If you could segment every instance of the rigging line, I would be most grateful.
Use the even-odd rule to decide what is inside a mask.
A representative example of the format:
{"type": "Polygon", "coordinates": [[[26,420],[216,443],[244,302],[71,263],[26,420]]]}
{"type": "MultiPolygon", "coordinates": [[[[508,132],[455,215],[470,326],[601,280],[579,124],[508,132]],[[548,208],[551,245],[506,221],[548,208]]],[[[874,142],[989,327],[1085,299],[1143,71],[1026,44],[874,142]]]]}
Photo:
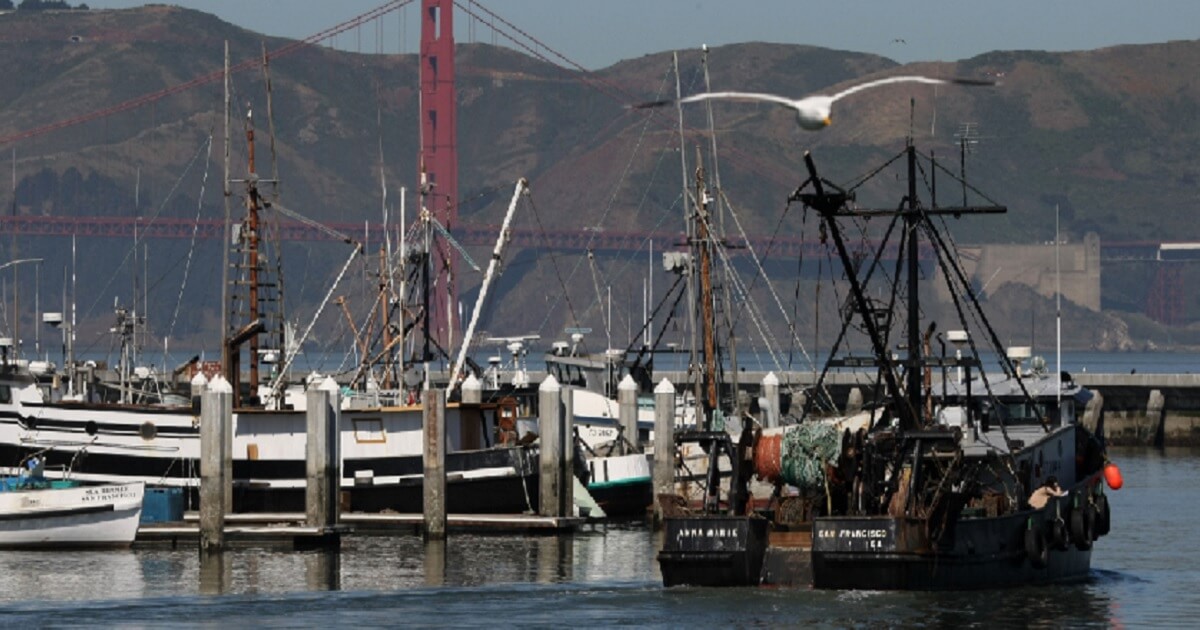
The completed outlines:
{"type": "MultiPolygon", "coordinates": [[[[508,28],[514,31],[579,71],[586,77],[596,77],[595,73],[542,42],[511,22],[500,16],[478,2],[472,2],[473,5],[508,28]]],[[[632,94],[618,84],[600,77],[594,78],[581,79],[587,82],[600,84],[620,94],[624,99],[632,99],[632,94]]],[[[504,36],[528,51],[535,56],[557,67],[562,66],[523,44],[518,43],[515,38],[496,28],[494,22],[489,25],[496,32],[504,36]]],[[[476,19],[484,21],[482,17],[476,14],[472,10],[456,0],[454,4],[476,19]]]]}
{"type": "MultiPolygon", "coordinates": [[[[932,156],[926,154],[916,149],[917,154],[929,160],[935,165],[937,169],[950,177],[957,183],[963,186],[983,199],[994,205],[1002,205],[973,185],[965,180],[958,174],[950,170],[941,162],[933,161],[932,156]]],[[[918,164],[922,163],[918,160],[918,164]]]]}
{"type": "MultiPolygon", "coordinates": [[[[887,229],[877,245],[872,261],[862,281],[862,286],[867,286],[873,276],[876,269],[882,269],[881,262],[888,243],[891,239],[892,233],[899,222],[898,216],[894,216],[890,222],[887,229]]],[[[829,359],[835,358],[849,330],[852,321],[852,317],[840,317],[841,321],[839,333],[831,347],[828,355],[829,359]]],[[[834,303],[839,305],[839,312],[843,302],[837,283],[833,280],[832,275],[834,267],[831,250],[827,244],[825,251],[831,274],[831,283],[834,293],[834,303]]],[[[825,394],[832,409],[833,408],[832,395],[823,385],[830,368],[827,360],[813,386],[820,386],[820,392],[825,394]]],[[[843,274],[857,273],[857,269],[843,269],[843,274]]],[[[877,391],[879,384],[879,380],[875,379],[875,387],[877,391]]],[[[860,230],[865,231],[865,225],[859,225],[860,230]]],[[[805,216],[809,208],[805,205],[805,216]]]]}
{"type": "MultiPolygon", "coordinates": [[[[998,400],[990,385],[990,381],[981,361],[979,367],[981,380],[989,399],[996,403],[998,400]]],[[[950,295],[960,321],[965,327],[967,322],[957,291],[951,291],[950,295]]],[[[941,249],[942,242],[934,234],[930,240],[935,240],[940,244],[936,247],[939,265],[947,275],[949,270],[942,257],[949,254],[941,249]]],[[[1012,444],[1007,432],[1003,416],[998,414],[997,417],[1005,443],[1010,448],[1006,454],[1012,459],[1012,444]]],[[[974,337],[967,329],[967,341],[970,346],[972,356],[979,357],[979,352],[974,337]]],[[[967,286],[968,296],[974,298],[967,286]]]]}
{"type": "Polygon", "coordinates": [[[197,201],[197,206],[190,243],[182,280],[170,323],[167,330],[167,336],[170,337],[173,333],[189,278],[191,265],[196,245],[200,217],[202,213],[204,200],[211,161],[211,153],[213,142],[213,133],[210,129],[207,146],[207,153],[204,172],[197,201]]]}
{"type": "MultiPolygon", "coordinates": [[[[183,172],[175,182],[153,214],[146,218],[143,224],[143,228],[149,228],[165,209],[167,205],[200,156],[204,152],[208,141],[200,145],[188,163],[183,172]]],[[[116,278],[115,272],[100,291],[91,305],[83,314],[83,318],[89,318],[105,294],[116,278]]],[[[122,268],[129,260],[131,256],[136,260],[137,253],[132,245],[127,251],[118,268],[122,268]]]]}
{"type": "MultiPolygon", "coordinates": [[[[531,195],[526,199],[543,240],[543,245],[546,249],[561,290],[561,299],[566,303],[571,322],[578,326],[579,319],[572,303],[558,263],[559,256],[555,254],[551,244],[546,236],[546,232],[539,213],[531,195]]],[[[547,321],[551,313],[559,305],[557,300],[547,309],[546,317],[547,321]]]]}
{"type": "Polygon", "coordinates": [[[594,253],[591,249],[588,249],[586,257],[591,271],[592,281],[601,318],[606,333],[607,345],[606,349],[611,348],[611,323],[608,319],[604,305],[603,297],[600,290],[599,279],[599,273],[596,267],[594,253]]]}
{"type": "MultiPolygon", "coordinates": [[[[825,259],[817,256],[817,277],[814,288],[813,305],[814,359],[819,358],[818,351],[818,342],[820,331],[820,310],[822,303],[820,294],[825,270],[825,259]]],[[[817,376],[817,369],[814,361],[810,361],[814,378],[812,386],[817,402],[824,396],[824,400],[828,405],[827,410],[836,410],[831,392],[817,376]]],[[[804,250],[802,247],[797,263],[797,276],[793,299],[794,308],[793,315],[793,323],[799,319],[799,309],[802,274],[804,259],[804,250]]],[[[803,243],[805,233],[808,229],[810,215],[807,206],[802,210],[800,239],[803,243]]],[[[789,369],[793,364],[793,351],[796,347],[792,346],[789,350],[788,357],[788,363],[789,369]]],[[[838,343],[845,332],[844,326],[838,336],[838,343]]],[[[801,418],[805,412],[801,410],[801,418]]],[[[792,333],[796,335],[794,327],[792,333]]],[[[826,249],[826,255],[830,254],[826,249]]],[[[832,284],[832,272],[830,278],[832,284]]],[[[834,357],[831,352],[830,358],[834,357]]]]}
{"type": "MultiPolygon", "coordinates": [[[[649,197],[650,188],[668,155],[664,150],[659,155],[651,174],[651,180],[643,190],[634,218],[640,215],[649,197]]],[[[634,158],[641,149],[650,122],[648,119],[643,125],[633,152],[623,171],[619,181],[624,181],[632,167],[634,158]]],[[[672,214],[681,197],[676,197],[675,201],[663,212],[651,232],[656,231],[672,214]]],[[[657,95],[661,95],[667,88],[671,73],[664,73],[657,95]]],[[[601,218],[606,218],[615,202],[619,185],[614,188],[614,194],[610,197],[609,204],[601,218]]],[[[553,305],[545,314],[542,322],[536,332],[541,333],[548,322],[553,309],[553,305]]],[[[568,275],[568,281],[574,277],[582,261],[578,260],[568,275]]],[[[634,257],[641,252],[641,247],[627,259],[626,266],[621,271],[633,263],[634,257]]],[[[586,246],[591,247],[597,235],[593,234],[586,246]]],[[[642,240],[643,246],[652,239],[648,236],[642,240]]]]}
{"type": "MultiPolygon", "coordinates": [[[[435,229],[463,258],[474,271],[481,272],[482,270],[478,264],[472,259],[466,250],[435,217],[430,214],[428,219],[435,229]]],[[[447,270],[449,266],[445,251],[439,251],[443,258],[442,262],[443,270],[447,270]]]]}
{"type": "MultiPolygon", "coordinates": [[[[221,69],[159,91],[141,95],[112,106],[5,136],[0,137],[0,146],[18,141],[35,137],[141,107],[178,93],[223,79],[225,70],[221,69]]],[[[289,42],[270,54],[274,57],[284,56],[358,26],[365,22],[373,20],[410,4],[414,0],[392,0],[383,5],[304,39],[289,42]]],[[[254,68],[261,62],[258,58],[242,62],[230,67],[230,74],[254,68]]]]}
{"type": "MultiPolygon", "coordinates": [[[[584,75],[577,78],[624,105],[636,99],[631,92],[619,84],[602,78],[596,78],[596,73],[573,61],[477,2],[472,4],[506,26],[580,71],[584,75]],[[607,90],[594,86],[597,82],[612,90],[607,90]]],[[[733,146],[727,150],[763,171],[776,177],[778,181],[785,181],[790,177],[771,162],[760,161],[756,156],[744,152],[733,146]]],[[[534,56],[557,67],[562,67],[539,52],[522,43],[517,42],[515,38],[495,28],[494,21],[491,25],[494,31],[502,35],[534,56]]],[[[670,115],[666,110],[647,110],[647,118],[653,118],[662,126],[667,126],[674,131],[677,121],[672,117],[668,126],[666,117],[670,115]]],[[[461,2],[454,3],[481,22],[488,21],[463,6],[461,2]]]]}
{"type": "MultiPolygon", "coordinates": [[[[782,365],[775,351],[778,344],[769,326],[765,326],[765,319],[760,311],[747,292],[745,285],[737,274],[732,272],[733,267],[727,248],[717,240],[714,248],[725,266],[730,271],[729,276],[730,281],[745,305],[745,311],[749,313],[751,322],[757,330],[772,360],[780,374],[784,374],[782,365]]],[[[707,216],[699,213],[698,220],[703,221],[707,227],[711,229],[707,216]]],[[[783,310],[784,319],[787,319],[787,312],[783,310]]],[[[731,216],[736,216],[731,207],[731,216]]]]}
{"type": "MultiPolygon", "coordinates": [[[[650,321],[655,320],[666,304],[669,297],[678,290],[686,277],[682,274],[676,274],[675,282],[664,292],[664,299],[658,303],[648,320],[643,324],[642,329],[638,331],[636,336],[625,349],[626,353],[632,352],[637,338],[643,334],[650,321]]],[[[642,357],[653,348],[657,347],[659,342],[666,333],[667,326],[660,326],[658,334],[651,345],[640,344],[634,364],[640,363],[642,357]]],[[[684,294],[681,290],[672,304],[671,312],[674,312],[684,294]]]]}
{"type": "Polygon", "coordinates": [[[881,172],[898,160],[906,155],[906,151],[901,151],[886,162],[875,168],[856,178],[849,180],[854,183],[848,185],[844,190],[848,193],[854,191],[870,180],[877,176],[881,172]]]}
{"type": "Polygon", "coordinates": [[[329,290],[314,314],[310,323],[301,337],[296,342],[294,349],[285,349],[286,357],[277,375],[273,381],[270,388],[272,398],[278,397],[281,391],[282,384],[295,357],[299,352],[338,285],[351,265],[362,250],[362,245],[355,242],[353,250],[337,276],[329,290]]]}
{"type": "MultiPolygon", "coordinates": [[[[568,281],[570,281],[578,271],[584,262],[580,259],[576,259],[576,262],[568,276],[568,281]]],[[[671,215],[669,211],[674,210],[677,204],[673,203],[662,215],[663,218],[655,226],[656,228],[662,225],[666,218],[671,215]]],[[[659,96],[666,89],[668,78],[674,76],[670,72],[664,75],[663,81],[660,85],[659,96]]],[[[698,82],[700,75],[700,70],[695,70],[689,84],[689,88],[693,86],[698,82]]],[[[667,155],[666,151],[660,154],[660,159],[658,164],[656,164],[655,171],[656,173],[663,160],[667,155]]],[[[588,246],[590,247],[598,236],[597,234],[593,234],[589,237],[588,246]]],[[[630,161],[626,166],[626,173],[621,174],[623,180],[628,170],[631,168],[633,156],[632,155],[630,161]]],[[[617,192],[619,188],[615,188],[613,196],[610,200],[610,204],[615,202],[617,192]]],[[[630,255],[629,262],[631,264],[635,257],[636,253],[630,255]]],[[[645,130],[649,123],[647,120],[647,124],[643,126],[642,136],[645,134],[645,130]]],[[[644,199],[648,194],[648,187],[643,194],[644,199]]],[[[668,144],[673,146],[668,137],[668,144]]],[[[607,216],[608,209],[606,209],[604,216],[607,216]]],[[[640,150],[640,137],[638,147],[640,150]]],[[[677,203],[681,198],[676,198],[677,203]]],[[[649,238],[643,241],[648,242],[649,238]]],[[[590,311],[591,304],[588,308],[590,311]]],[[[549,313],[546,314],[548,319],[549,313]]]]}
{"type": "MultiPolygon", "coordinates": [[[[965,285],[965,273],[961,267],[960,261],[953,257],[945,242],[940,239],[939,231],[934,229],[928,219],[928,215],[923,215],[926,220],[923,224],[928,232],[938,239],[936,250],[939,256],[939,262],[945,272],[947,267],[953,270],[958,278],[960,283],[964,283],[967,294],[971,299],[975,309],[973,315],[977,316],[983,327],[988,333],[995,349],[1001,358],[1001,365],[1004,369],[1007,376],[1015,380],[1026,400],[1032,400],[1023,379],[1017,377],[1017,373],[991,325],[978,302],[971,287],[965,285]]],[[[1033,409],[1041,425],[1046,432],[1050,432],[1050,427],[1045,417],[1035,404],[1033,409]]],[[[974,344],[968,334],[968,339],[971,343],[974,351],[974,344]]]]}
{"type": "MultiPolygon", "coordinates": [[[[717,191],[724,201],[729,215],[742,238],[755,266],[756,272],[755,282],[759,277],[763,278],[764,284],[788,326],[792,343],[798,346],[805,360],[807,360],[810,366],[815,368],[815,362],[796,333],[794,320],[791,319],[776,290],[769,280],[758,256],[740,221],[739,215],[732,204],[725,195],[723,191],[717,191]]],[[[731,275],[735,275],[731,263],[727,263],[731,275]]],[[[784,214],[788,213],[786,206],[784,214]]]]}
{"type": "MultiPolygon", "coordinates": [[[[279,213],[310,227],[333,237],[347,244],[353,245],[357,243],[355,239],[331,227],[289,209],[276,202],[268,202],[267,207],[275,210],[279,213]]],[[[279,230],[273,230],[274,233],[279,230]]]]}

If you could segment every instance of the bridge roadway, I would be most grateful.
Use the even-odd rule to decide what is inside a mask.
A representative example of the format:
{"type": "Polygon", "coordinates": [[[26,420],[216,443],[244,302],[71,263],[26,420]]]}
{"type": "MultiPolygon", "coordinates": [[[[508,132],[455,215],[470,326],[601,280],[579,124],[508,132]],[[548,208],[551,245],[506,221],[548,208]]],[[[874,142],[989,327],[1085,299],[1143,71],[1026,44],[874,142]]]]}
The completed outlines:
{"type": "MultiPolygon", "coordinates": [[[[96,237],[132,239],[135,235],[143,239],[219,239],[224,235],[224,221],[219,219],[150,218],[126,216],[11,216],[0,216],[0,235],[67,237],[96,237]]],[[[660,250],[683,247],[685,239],[683,232],[653,233],[588,229],[553,229],[511,228],[510,233],[513,247],[585,251],[637,251],[646,249],[649,240],[660,250]]],[[[1200,250],[1179,250],[1178,246],[1191,244],[1151,241],[1101,242],[1101,262],[1158,261],[1168,260],[1180,262],[1200,259],[1200,250]],[[1163,252],[1169,249],[1171,256],[1164,257],[1163,252]]],[[[818,241],[778,235],[774,237],[750,236],[747,242],[739,238],[728,241],[734,255],[750,246],[760,258],[783,259],[825,255],[826,245],[818,241]]],[[[338,240],[327,230],[295,221],[283,221],[271,224],[279,239],[287,241],[333,241],[338,240]]],[[[450,231],[462,245],[492,246],[500,227],[494,225],[462,225],[450,231]]],[[[321,224],[360,242],[381,242],[384,233],[383,225],[339,222],[321,224]]],[[[924,244],[919,254],[922,260],[934,260],[933,250],[924,244]]],[[[896,259],[895,245],[883,253],[886,259],[896,259]]]]}

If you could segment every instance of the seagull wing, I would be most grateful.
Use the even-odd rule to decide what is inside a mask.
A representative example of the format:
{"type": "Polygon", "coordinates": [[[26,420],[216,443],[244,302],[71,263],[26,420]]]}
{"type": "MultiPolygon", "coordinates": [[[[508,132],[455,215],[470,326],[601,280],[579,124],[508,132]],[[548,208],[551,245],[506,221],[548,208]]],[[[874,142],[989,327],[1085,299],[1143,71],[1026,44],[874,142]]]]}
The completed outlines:
{"type": "Polygon", "coordinates": [[[680,103],[687,103],[698,102],[706,100],[731,100],[740,101],[771,102],[786,107],[796,109],[796,100],[772,94],[725,91],[722,92],[711,92],[698,94],[681,99],[680,103]]]}
{"type": "Polygon", "coordinates": [[[994,81],[955,78],[947,79],[936,78],[917,75],[904,75],[884,78],[853,86],[832,96],[831,99],[835,101],[849,95],[868,89],[887,84],[910,82],[929,84],[991,85],[995,85],[994,81]]]}

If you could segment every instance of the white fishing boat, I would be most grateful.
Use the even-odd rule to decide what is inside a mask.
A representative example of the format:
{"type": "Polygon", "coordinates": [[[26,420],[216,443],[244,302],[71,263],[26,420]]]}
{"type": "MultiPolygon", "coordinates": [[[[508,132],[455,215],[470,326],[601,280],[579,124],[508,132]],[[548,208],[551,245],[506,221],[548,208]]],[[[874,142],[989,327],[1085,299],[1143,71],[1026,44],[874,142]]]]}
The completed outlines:
{"type": "Polygon", "coordinates": [[[49,480],[42,473],[42,460],[30,459],[19,475],[0,479],[0,548],[37,548],[130,546],[136,534],[142,509],[145,485],[140,482],[133,483],[84,486],[73,480],[49,480]]]}

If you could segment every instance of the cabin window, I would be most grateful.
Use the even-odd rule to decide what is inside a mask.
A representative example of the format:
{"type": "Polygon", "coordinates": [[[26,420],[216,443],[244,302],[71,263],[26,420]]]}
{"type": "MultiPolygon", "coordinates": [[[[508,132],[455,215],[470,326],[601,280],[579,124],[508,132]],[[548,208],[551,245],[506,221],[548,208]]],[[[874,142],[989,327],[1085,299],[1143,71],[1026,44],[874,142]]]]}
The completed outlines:
{"type": "Polygon", "coordinates": [[[11,387],[8,385],[0,385],[0,404],[12,404],[12,398],[11,387]]]}
{"type": "Polygon", "coordinates": [[[1023,403],[1012,403],[1005,405],[1007,413],[1007,422],[1037,422],[1039,418],[1047,418],[1047,409],[1045,405],[1038,404],[1023,403]]]}
{"type": "Polygon", "coordinates": [[[1075,415],[1074,402],[1068,400],[1062,402],[1062,406],[1060,410],[1060,421],[1067,424],[1074,423],[1075,421],[1075,415]]]}
{"type": "Polygon", "coordinates": [[[383,427],[382,418],[354,418],[352,421],[354,432],[354,436],[356,443],[387,443],[386,433],[383,427]]]}

